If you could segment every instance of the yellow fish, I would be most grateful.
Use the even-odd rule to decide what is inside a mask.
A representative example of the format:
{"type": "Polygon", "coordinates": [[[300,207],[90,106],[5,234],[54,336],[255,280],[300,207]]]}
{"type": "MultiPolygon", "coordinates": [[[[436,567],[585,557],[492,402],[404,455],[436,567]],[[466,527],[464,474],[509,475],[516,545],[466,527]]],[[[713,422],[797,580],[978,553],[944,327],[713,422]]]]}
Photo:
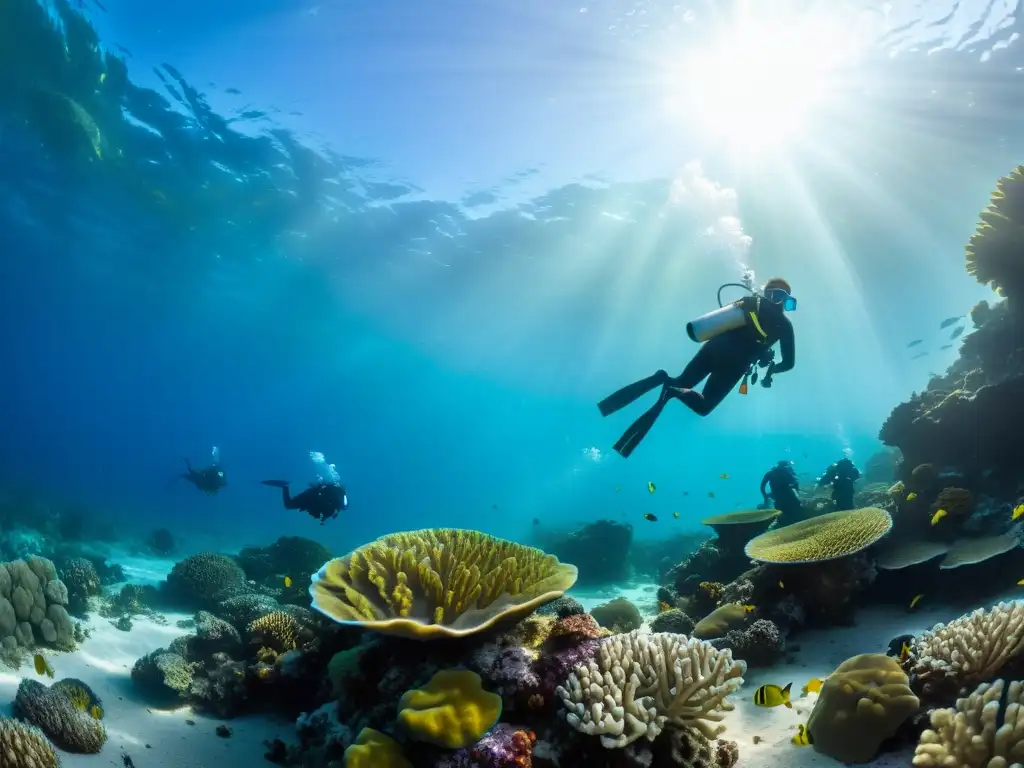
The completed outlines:
{"type": "Polygon", "coordinates": [[[658,606],[659,613],[663,613],[667,611],[672,610],[673,606],[668,603],[663,601],[659,601],[658,606]]]}
{"type": "Polygon", "coordinates": [[[744,605],[742,606],[746,614],[753,613],[756,609],[757,608],[753,605],[744,605]]]}
{"type": "Polygon", "coordinates": [[[916,500],[917,496],[916,492],[912,492],[906,496],[906,501],[911,501],[916,500]]]}
{"type": "Polygon", "coordinates": [[[949,513],[944,509],[938,509],[934,514],[931,519],[931,525],[935,525],[943,519],[949,513]]]}
{"type": "Polygon", "coordinates": [[[39,675],[45,674],[52,679],[55,675],[55,672],[52,666],[42,654],[36,653],[33,657],[33,663],[35,671],[39,675]]]}
{"type": "Polygon", "coordinates": [[[798,727],[797,733],[791,738],[791,743],[798,746],[807,746],[813,744],[813,739],[806,725],[801,723],[798,727]]]}
{"type": "Polygon", "coordinates": [[[677,512],[673,512],[672,514],[674,518],[679,518],[679,513],[677,512]]]}
{"type": "Polygon", "coordinates": [[[753,698],[755,705],[762,707],[769,708],[783,705],[792,710],[792,704],[790,700],[791,682],[784,689],[776,685],[768,684],[762,686],[755,691],[753,698]]]}
{"type": "Polygon", "coordinates": [[[719,476],[720,478],[721,479],[726,480],[730,478],[730,477],[728,473],[724,473],[719,476]]]}
{"type": "Polygon", "coordinates": [[[707,495],[708,495],[708,498],[712,498],[713,499],[715,498],[715,494],[713,491],[709,491],[707,495]]]}
{"type": "Polygon", "coordinates": [[[103,712],[102,708],[98,705],[94,704],[89,708],[89,713],[92,718],[96,720],[101,720],[103,717],[103,712]]]}
{"type": "Polygon", "coordinates": [[[905,663],[909,657],[911,653],[911,647],[907,642],[903,642],[901,646],[900,652],[898,657],[900,664],[905,663]]]}
{"type": "Polygon", "coordinates": [[[784,585],[783,581],[780,580],[776,583],[778,583],[778,587],[781,589],[785,589],[785,585],[784,585]]]}
{"type": "Polygon", "coordinates": [[[293,582],[292,581],[291,577],[287,576],[285,576],[283,580],[283,581],[285,588],[289,588],[291,587],[293,582]]]}
{"type": "Polygon", "coordinates": [[[1019,586],[1024,586],[1024,579],[1022,579],[1017,582],[1018,587],[1019,586]]]}
{"type": "Polygon", "coordinates": [[[909,609],[913,610],[917,605],[924,595],[922,594],[917,594],[911,601],[909,605],[909,609]]]}
{"type": "Polygon", "coordinates": [[[648,492],[653,494],[656,490],[656,487],[654,483],[649,481],[647,485],[648,492]]]}
{"type": "Polygon", "coordinates": [[[803,694],[806,695],[810,693],[820,693],[823,682],[820,678],[812,678],[802,689],[803,694]]]}
{"type": "Polygon", "coordinates": [[[1015,521],[1024,516],[1024,504],[1020,504],[1013,509],[1011,516],[1011,521],[1015,521]]]}

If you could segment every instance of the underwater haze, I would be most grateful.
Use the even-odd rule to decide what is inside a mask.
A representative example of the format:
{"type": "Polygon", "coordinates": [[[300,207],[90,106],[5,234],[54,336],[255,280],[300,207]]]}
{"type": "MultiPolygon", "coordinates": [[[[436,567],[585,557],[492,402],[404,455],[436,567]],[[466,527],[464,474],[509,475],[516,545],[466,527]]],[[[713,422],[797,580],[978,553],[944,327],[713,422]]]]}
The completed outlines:
{"type": "Polygon", "coordinates": [[[845,453],[863,468],[891,409],[954,362],[961,340],[939,324],[995,294],[965,272],[964,248],[995,185],[1024,156],[1024,113],[1018,107],[1024,63],[1014,2],[653,2],[646,0],[180,2],[2,0],[0,11],[0,195],[4,348],[0,452],[1,485],[90,510],[87,517],[141,535],[167,527],[193,551],[207,545],[229,550],[282,535],[311,536],[339,553],[396,530],[453,525],[529,543],[537,526],[566,528],[603,518],[631,523],[639,539],[698,529],[702,517],[757,505],[762,473],[783,458],[812,478],[845,453]],[[795,368],[700,418],[674,401],[628,461],[611,450],[618,436],[653,400],[603,419],[595,404],[616,389],[661,368],[676,376],[699,347],[685,332],[687,322],[717,307],[717,288],[752,271],[757,282],[784,276],[795,295],[795,368]],[[316,476],[309,452],[323,452],[347,489],[349,508],[324,524],[283,504],[264,479],[287,479],[299,490],[316,476]],[[175,475],[208,463],[216,445],[229,485],[209,497],[175,475]]]}

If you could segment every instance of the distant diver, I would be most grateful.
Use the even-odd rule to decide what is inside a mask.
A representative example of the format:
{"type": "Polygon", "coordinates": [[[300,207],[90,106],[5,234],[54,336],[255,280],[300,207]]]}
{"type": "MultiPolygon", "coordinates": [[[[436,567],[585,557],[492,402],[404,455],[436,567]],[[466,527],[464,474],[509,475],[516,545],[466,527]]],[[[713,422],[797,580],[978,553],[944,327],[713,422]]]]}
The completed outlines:
{"type": "Polygon", "coordinates": [[[658,401],[632,424],[613,447],[624,458],[629,456],[650,430],[669,400],[677,399],[701,417],[710,414],[738,384],[741,395],[747,393],[748,380],[756,385],[759,367],[767,369],[761,380],[762,386],[771,388],[774,374],[788,371],[794,367],[795,347],[793,326],[784,312],[796,310],[797,304],[788,282],[780,278],[771,278],[759,293],[746,283],[727,283],[718,289],[720,307],[686,324],[689,339],[703,344],[678,377],[672,378],[663,370],[623,388],[601,401],[598,406],[603,417],[616,412],[657,387],[662,387],[658,401]],[[722,307],[721,294],[724,288],[733,286],[746,289],[752,294],[722,307]],[[780,343],[781,361],[775,364],[773,344],[780,343]],[[694,389],[703,379],[708,379],[701,392],[694,389]]]}
{"type": "Polygon", "coordinates": [[[197,470],[192,467],[189,459],[185,458],[187,472],[180,475],[180,477],[192,483],[207,495],[215,495],[227,485],[226,476],[222,467],[217,463],[197,470]]]}
{"type": "Polygon", "coordinates": [[[832,485],[832,497],[835,507],[835,511],[849,510],[854,508],[854,482],[862,476],[849,457],[845,457],[829,466],[818,482],[819,486],[832,485]]]}
{"type": "Polygon", "coordinates": [[[319,520],[321,525],[328,519],[337,517],[340,511],[346,510],[348,506],[347,494],[344,487],[336,483],[323,480],[311,482],[308,488],[294,497],[290,493],[289,482],[284,480],[263,480],[264,485],[281,488],[284,507],[290,510],[300,510],[319,520]]]}
{"type": "Polygon", "coordinates": [[[783,513],[783,524],[788,524],[799,521],[802,517],[802,505],[798,495],[799,482],[791,461],[783,460],[766,472],[761,481],[760,489],[764,502],[763,507],[768,508],[770,503],[772,508],[776,509],[783,513]]]}

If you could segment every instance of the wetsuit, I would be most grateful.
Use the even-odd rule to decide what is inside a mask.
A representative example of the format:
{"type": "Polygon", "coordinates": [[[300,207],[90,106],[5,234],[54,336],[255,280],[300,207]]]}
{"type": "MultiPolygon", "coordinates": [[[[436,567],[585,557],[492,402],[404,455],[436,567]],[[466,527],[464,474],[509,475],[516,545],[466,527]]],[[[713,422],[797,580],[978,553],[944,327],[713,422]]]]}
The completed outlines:
{"type": "Polygon", "coordinates": [[[761,300],[757,316],[763,335],[751,324],[718,335],[703,344],[679,376],[672,378],[663,370],[621,389],[598,404],[601,414],[606,416],[624,407],[656,387],[662,387],[658,402],[640,417],[622,436],[613,448],[627,458],[646,435],[670,399],[677,399],[701,417],[712,412],[739,383],[754,363],[761,359],[776,342],[780,344],[781,361],[770,364],[762,379],[762,385],[771,386],[773,374],[789,371],[795,363],[795,345],[793,327],[780,305],[761,300]],[[699,392],[693,388],[706,379],[703,390],[699,392]]]}
{"type": "Polygon", "coordinates": [[[843,459],[829,467],[824,475],[820,484],[832,484],[832,497],[836,511],[854,509],[854,483],[861,476],[859,471],[849,459],[843,459]]]}
{"type": "Polygon", "coordinates": [[[767,490],[770,486],[770,495],[773,501],[774,508],[782,512],[785,519],[785,524],[796,522],[802,518],[802,509],[801,502],[797,494],[799,483],[793,468],[786,466],[776,466],[769,470],[764,476],[761,482],[760,491],[766,502],[768,495],[767,490]]]}
{"type": "Polygon", "coordinates": [[[288,482],[283,480],[263,480],[263,484],[281,488],[283,505],[286,509],[304,511],[322,523],[327,519],[337,517],[340,511],[346,510],[348,506],[347,494],[344,487],[336,483],[321,481],[312,484],[296,496],[291,495],[288,482]]]}

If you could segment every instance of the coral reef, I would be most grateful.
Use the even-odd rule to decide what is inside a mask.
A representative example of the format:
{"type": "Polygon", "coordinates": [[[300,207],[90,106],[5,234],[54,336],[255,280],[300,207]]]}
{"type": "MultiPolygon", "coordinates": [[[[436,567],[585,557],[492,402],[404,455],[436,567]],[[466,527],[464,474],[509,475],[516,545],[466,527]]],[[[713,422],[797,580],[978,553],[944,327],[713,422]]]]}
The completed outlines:
{"type": "Polygon", "coordinates": [[[883,741],[893,736],[901,725],[918,710],[919,700],[910,689],[908,678],[895,659],[883,654],[863,654],[844,661],[825,681],[807,724],[816,750],[844,763],[864,763],[873,759],[883,741]]]}
{"type": "Polygon", "coordinates": [[[567,534],[548,534],[542,537],[541,546],[564,563],[572,563],[578,568],[578,584],[591,586],[626,581],[630,576],[630,553],[633,537],[632,525],[609,520],[597,520],[567,534]]]}
{"type": "Polygon", "coordinates": [[[348,747],[344,753],[344,768],[412,768],[412,764],[405,758],[400,745],[390,737],[385,734],[370,728],[363,728],[358,735],[354,744],[348,747]]]}
{"type": "Polygon", "coordinates": [[[60,768],[60,761],[51,744],[40,729],[5,717],[0,717],[0,764],[7,768],[60,768]]]}
{"type": "Polygon", "coordinates": [[[459,749],[475,743],[494,726],[502,712],[502,698],[483,689],[480,676],[470,670],[440,670],[421,688],[407,691],[399,701],[398,722],[411,739],[450,749],[459,749]]]}
{"type": "Polygon", "coordinates": [[[681,610],[675,608],[663,612],[653,619],[650,626],[653,633],[691,634],[695,626],[694,620],[681,610]]]}
{"type": "Polygon", "coordinates": [[[923,732],[913,758],[913,765],[924,768],[935,766],[957,766],[963,768],[1002,768],[1024,764],[1024,721],[1021,714],[1024,709],[1024,682],[1009,682],[999,679],[991,683],[982,683],[968,696],[957,699],[954,708],[933,710],[930,716],[931,728],[923,732]]]}
{"type": "Polygon", "coordinates": [[[162,556],[167,556],[174,552],[176,545],[175,539],[170,531],[164,528],[160,528],[152,531],[146,541],[146,547],[153,553],[162,556]]]}
{"type": "Polygon", "coordinates": [[[247,578],[259,585],[273,590],[281,603],[308,605],[308,591],[312,577],[332,556],[331,552],[318,542],[303,537],[285,536],[266,547],[246,547],[241,550],[237,559],[247,578]],[[285,577],[289,579],[286,584],[285,577]]]}
{"type": "Polygon", "coordinates": [[[785,656],[786,648],[785,638],[777,625],[771,621],[764,619],[759,619],[745,629],[727,631],[724,636],[711,641],[712,646],[720,650],[729,649],[735,659],[744,661],[748,667],[768,667],[778,662],[785,656]]]}
{"type": "Polygon", "coordinates": [[[566,719],[573,728],[588,735],[599,735],[605,748],[622,748],[641,738],[652,741],[669,725],[680,728],[694,728],[708,738],[714,738],[725,728],[719,723],[733,706],[726,697],[742,685],[746,665],[741,661],[734,661],[729,651],[719,651],[702,641],[679,635],[630,633],[611,637],[600,642],[595,659],[576,666],[566,682],[557,692],[567,710],[566,719]]]}
{"type": "Polygon", "coordinates": [[[70,752],[92,754],[99,752],[106,740],[106,733],[101,721],[88,711],[89,707],[80,707],[82,701],[75,696],[75,692],[82,689],[79,681],[63,686],[58,685],[48,688],[35,680],[23,679],[18,688],[13,707],[16,716],[41,729],[56,746],[70,752]]]}
{"type": "Polygon", "coordinates": [[[846,557],[864,550],[885,536],[892,526],[892,518],[884,509],[868,508],[842,511],[821,515],[767,532],[748,542],[745,547],[746,554],[753,560],[769,563],[788,564],[819,562],[846,557]]]}
{"type": "Polygon", "coordinates": [[[542,551],[469,530],[449,529],[428,529],[387,535],[323,566],[314,578],[311,590],[314,607],[333,621],[419,639],[466,636],[529,614],[537,607],[561,596],[576,581],[576,568],[542,551]]]}
{"type": "Polygon", "coordinates": [[[69,612],[77,616],[87,615],[89,598],[101,594],[102,588],[100,577],[93,563],[82,556],[63,560],[59,571],[60,579],[65,585],[68,597],[66,604],[69,612]]]}
{"type": "Polygon", "coordinates": [[[600,626],[618,633],[626,633],[640,628],[643,623],[643,619],[639,611],[634,604],[627,599],[619,597],[611,601],[593,608],[590,613],[600,626]]]}
{"type": "Polygon", "coordinates": [[[58,579],[53,563],[45,558],[30,556],[26,559],[0,564],[0,642],[5,650],[11,651],[18,647],[32,647],[37,644],[47,645],[63,650],[74,650],[74,625],[65,607],[68,601],[68,590],[62,581],[58,579]]]}
{"type": "Polygon", "coordinates": [[[572,615],[583,614],[586,612],[583,606],[574,598],[568,595],[564,595],[538,608],[535,612],[539,615],[552,615],[558,618],[564,618],[572,615]]]}
{"type": "Polygon", "coordinates": [[[717,608],[697,623],[692,633],[695,638],[706,639],[720,637],[730,630],[742,626],[745,622],[749,613],[745,606],[739,603],[728,603],[717,608]]]}
{"type": "Polygon", "coordinates": [[[185,701],[193,681],[195,666],[186,661],[180,654],[170,652],[166,649],[158,649],[136,661],[131,672],[132,680],[153,703],[159,706],[175,707],[185,701]]]}
{"type": "Polygon", "coordinates": [[[274,611],[255,620],[246,628],[251,641],[262,647],[268,647],[279,652],[287,651],[296,648],[296,641],[299,629],[298,622],[291,616],[281,611],[274,611]]]}
{"type": "Polygon", "coordinates": [[[210,552],[202,552],[188,557],[176,563],[169,574],[164,585],[168,597],[175,602],[193,608],[198,607],[215,608],[218,602],[245,590],[245,574],[236,562],[226,555],[210,552]]]}

